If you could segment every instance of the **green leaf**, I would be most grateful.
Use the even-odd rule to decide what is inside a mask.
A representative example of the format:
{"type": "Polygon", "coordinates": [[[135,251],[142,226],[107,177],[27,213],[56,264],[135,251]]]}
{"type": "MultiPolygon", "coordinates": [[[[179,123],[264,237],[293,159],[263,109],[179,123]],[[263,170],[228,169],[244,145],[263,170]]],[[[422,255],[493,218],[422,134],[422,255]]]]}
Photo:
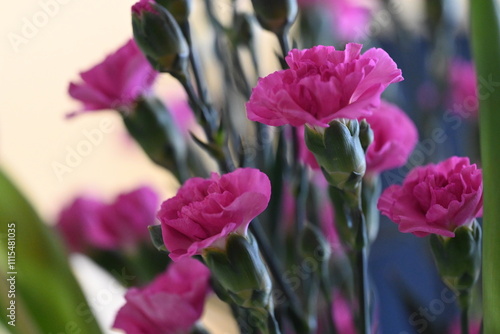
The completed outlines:
{"type": "MultiPolygon", "coordinates": [[[[67,333],[71,332],[90,333],[101,333],[84,296],[69,266],[65,251],[60,242],[49,227],[44,224],[24,197],[0,169],[0,221],[2,228],[0,234],[2,239],[0,253],[0,270],[2,277],[10,272],[16,272],[7,276],[15,276],[16,312],[16,327],[6,326],[14,333],[30,334],[35,333],[67,333]],[[11,268],[7,262],[8,252],[15,251],[15,263],[11,268]],[[8,250],[9,232],[11,241],[15,238],[15,248],[8,250]]],[[[5,294],[2,292],[2,301],[5,302],[5,294]]]]}
{"type": "Polygon", "coordinates": [[[500,268],[500,244],[497,240],[500,240],[500,177],[499,173],[500,163],[500,150],[498,150],[500,122],[500,92],[499,88],[500,78],[500,20],[498,14],[498,3],[494,0],[471,0],[471,33],[474,59],[478,78],[479,90],[481,155],[482,161],[484,190],[483,251],[483,282],[484,298],[483,302],[484,322],[484,333],[500,333],[500,318],[497,311],[500,310],[500,268]]]}

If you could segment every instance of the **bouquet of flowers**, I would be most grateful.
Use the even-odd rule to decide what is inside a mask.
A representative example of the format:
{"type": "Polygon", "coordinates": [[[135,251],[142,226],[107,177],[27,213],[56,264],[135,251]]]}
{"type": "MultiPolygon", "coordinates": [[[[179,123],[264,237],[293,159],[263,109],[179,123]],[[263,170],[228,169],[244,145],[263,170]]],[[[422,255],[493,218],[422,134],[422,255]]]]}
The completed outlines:
{"type": "MultiPolygon", "coordinates": [[[[37,260],[19,271],[17,305],[13,317],[2,322],[13,333],[97,333],[102,332],[67,265],[68,254],[83,253],[120,281],[127,290],[123,306],[118,310],[112,328],[128,334],[246,333],[250,334],[383,333],[415,331],[419,333],[500,333],[500,323],[495,314],[499,306],[496,238],[500,232],[494,221],[500,218],[497,167],[500,161],[494,132],[500,121],[495,109],[500,96],[496,89],[500,75],[500,34],[494,1],[470,1],[475,65],[458,51],[458,42],[469,45],[467,37],[450,38],[458,29],[446,1],[425,2],[427,35],[419,41],[404,40],[409,28],[402,21],[400,1],[315,0],[275,0],[229,1],[221,11],[219,0],[139,0],[131,9],[133,34],[128,41],[69,85],[68,93],[81,106],[66,116],[76,122],[88,113],[112,110],[121,116],[125,129],[151,160],[179,181],[176,196],[161,199],[153,188],[145,185],[120,194],[111,202],[83,195],[64,204],[54,229],[44,226],[13,185],[2,176],[1,187],[11,195],[5,202],[7,220],[24,212],[30,233],[18,232],[18,242],[33,242],[33,248],[18,256],[37,260]],[[400,232],[414,235],[403,240],[427,239],[426,249],[431,252],[435,268],[445,287],[438,298],[425,305],[404,280],[392,277],[389,284],[404,313],[385,315],[390,311],[369,266],[371,257],[379,257],[375,240],[395,238],[382,235],[395,226],[400,232]],[[226,304],[225,311],[232,321],[212,329],[200,320],[205,309],[213,307],[215,298],[226,304]],[[161,76],[174,78],[184,91],[165,100],[156,85],[161,76]],[[42,306],[50,293],[54,286],[65,296],[53,303],[57,321],[50,321],[50,312],[42,306]],[[199,40],[212,34],[212,48],[205,50],[199,40]],[[386,321],[400,316],[406,327],[397,328],[386,321]],[[266,53],[263,38],[272,38],[273,52],[266,53]],[[197,36],[192,27],[202,25],[207,35],[197,36]],[[482,289],[479,280],[483,260],[484,279],[482,289]],[[57,272],[57,283],[51,283],[50,273],[57,272]],[[402,82],[408,67],[410,83],[402,82]],[[425,62],[407,65],[420,56],[425,62]],[[444,313],[447,304],[459,307],[444,313]]],[[[16,266],[1,268],[7,277],[12,274],[16,288],[16,266]]]]}

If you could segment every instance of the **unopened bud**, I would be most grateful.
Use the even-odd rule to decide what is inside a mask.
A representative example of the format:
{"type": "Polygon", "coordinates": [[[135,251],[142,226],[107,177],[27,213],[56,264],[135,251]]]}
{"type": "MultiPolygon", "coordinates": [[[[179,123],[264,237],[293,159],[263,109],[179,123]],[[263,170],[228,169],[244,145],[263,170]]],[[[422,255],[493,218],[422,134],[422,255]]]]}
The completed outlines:
{"type": "Polygon", "coordinates": [[[206,248],[202,255],[208,268],[210,269],[214,277],[227,292],[228,296],[238,305],[245,308],[256,309],[268,309],[272,303],[271,295],[272,283],[267,269],[260,255],[256,241],[249,232],[246,237],[238,234],[232,234],[227,238],[225,251],[218,248],[206,248]]]}
{"type": "Polygon", "coordinates": [[[475,219],[470,226],[460,226],[455,231],[455,237],[449,238],[433,234],[430,239],[434,259],[441,277],[447,285],[458,293],[469,292],[478,279],[481,266],[481,246],[482,232],[480,226],[475,219]]]}
{"type": "Polygon", "coordinates": [[[321,131],[306,126],[305,139],[308,148],[315,156],[329,184],[343,190],[349,190],[353,189],[359,185],[366,170],[366,165],[364,151],[359,138],[359,124],[357,120],[336,119],[329,123],[329,127],[321,131]]]}
{"type": "Polygon", "coordinates": [[[327,262],[330,257],[331,253],[331,248],[329,244],[325,238],[322,232],[315,226],[307,223],[301,233],[301,252],[304,258],[313,258],[321,262],[327,262]]]}
{"type": "Polygon", "coordinates": [[[360,132],[359,136],[361,145],[364,151],[365,152],[366,152],[370,144],[373,142],[374,138],[374,134],[368,122],[364,119],[359,122],[360,132]]]}
{"type": "Polygon", "coordinates": [[[123,114],[124,123],[130,135],[135,139],[145,152],[155,163],[168,169],[175,174],[184,173],[183,167],[185,164],[187,149],[186,142],[183,135],[165,106],[160,100],[150,97],[143,97],[136,102],[133,112],[127,114],[123,114]]]}
{"type": "Polygon", "coordinates": [[[179,25],[183,24],[187,21],[192,10],[192,0],[156,0],[156,4],[157,3],[167,9],[172,15],[179,25]]]}
{"type": "Polygon", "coordinates": [[[186,41],[174,17],[162,6],[157,4],[150,0],[142,0],[132,7],[132,23],[135,41],[155,69],[161,72],[168,72],[174,74],[185,74],[187,70],[189,55],[189,49],[186,41]]]}
{"type": "Polygon", "coordinates": [[[297,15],[298,11],[297,0],[252,0],[252,2],[257,19],[263,28],[276,34],[280,34],[291,26],[297,15]]]}

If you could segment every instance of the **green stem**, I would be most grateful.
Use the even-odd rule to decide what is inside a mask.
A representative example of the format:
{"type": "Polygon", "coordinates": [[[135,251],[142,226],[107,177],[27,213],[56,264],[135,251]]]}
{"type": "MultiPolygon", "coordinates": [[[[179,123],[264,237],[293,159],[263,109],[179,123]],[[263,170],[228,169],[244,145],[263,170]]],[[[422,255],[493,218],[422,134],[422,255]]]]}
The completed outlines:
{"type": "Polygon", "coordinates": [[[284,294],[288,301],[288,308],[292,316],[298,332],[303,333],[308,333],[308,325],[303,315],[304,313],[300,306],[301,304],[297,296],[291,288],[289,284],[285,281],[282,275],[283,271],[270,245],[258,219],[255,219],[249,226],[250,231],[254,236],[261,252],[275,281],[284,294]]]}
{"type": "Polygon", "coordinates": [[[363,213],[358,203],[358,207],[353,209],[351,213],[354,226],[358,226],[358,232],[356,238],[357,245],[356,252],[357,292],[359,309],[360,325],[361,333],[366,334],[370,334],[370,321],[369,302],[368,298],[369,294],[368,276],[367,233],[366,224],[363,213]]]}
{"type": "Polygon", "coordinates": [[[189,57],[192,69],[194,76],[195,82],[200,99],[203,104],[207,104],[208,100],[206,85],[202,77],[202,73],[197,55],[194,50],[192,43],[190,28],[189,22],[187,20],[181,27],[182,32],[185,37],[188,44],[189,50],[189,57]]]}
{"type": "Polygon", "coordinates": [[[464,334],[469,334],[469,327],[468,312],[468,308],[463,308],[461,311],[461,333],[464,334]]]}
{"type": "Polygon", "coordinates": [[[484,333],[500,333],[500,318],[497,313],[500,308],[500,267],[499,263],[500,245],[498,241],[500,237],[500,191],[500,179],[498,171],[500,164],[500,152],[498,148],[498,133],[500,126],[500,114],[497,109],[500,104],[500,91],[498,85],[500,81],[500,21],[497,0],[470,0],[471,24],[471,36],[473,52],[479,87],[479,102],[481,154],[484,190],[484,208],[483,225],[484,229],[483,250],[483,288],[485,292],[483,300],[484,326],[484,333]]]}
{"type": "Polygon", "coordinates": [[[283,58],[286,57],[290,50],[290,47],[288,39],[288,35],[289,29],[284,29],[282,33],[277,34],[278,42],[279,40],[280,47],[282,51],[283,58]]]}

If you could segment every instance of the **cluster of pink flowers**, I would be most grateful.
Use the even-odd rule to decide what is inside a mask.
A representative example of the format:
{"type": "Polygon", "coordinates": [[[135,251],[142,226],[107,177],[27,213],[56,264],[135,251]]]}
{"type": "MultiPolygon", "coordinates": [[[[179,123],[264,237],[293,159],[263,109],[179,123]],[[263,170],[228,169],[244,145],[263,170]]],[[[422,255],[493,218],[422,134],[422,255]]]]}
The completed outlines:
{"type": "Polygon", "coordinates": [[[121,194],[110,204],[88,197],[78,197],[68,206],[62,210],[59,216],[57,227],[71,252],[83,252],[93,249],[103,249],[110,250],[114,249],[132,247],[138,243],[149,240],[149,233],[147,227],[154,224],[159,202],[158,196],[150,187],[141,187],[130,192],[121,194]]]}
{"type": "Polygon", "coordinates": [[[159,333],[168,334],[188,334],[202,314],[206,298],[211,290],[209,282],[210,272],[203,264],[196,260],[188,258],[170,265],[167,271],[157,277],[148,285],[142,288],[130,288],[125,295],[126,303],[118,312],[113,327],[124,331],[128,334],[155,334],[159,333]]]}

